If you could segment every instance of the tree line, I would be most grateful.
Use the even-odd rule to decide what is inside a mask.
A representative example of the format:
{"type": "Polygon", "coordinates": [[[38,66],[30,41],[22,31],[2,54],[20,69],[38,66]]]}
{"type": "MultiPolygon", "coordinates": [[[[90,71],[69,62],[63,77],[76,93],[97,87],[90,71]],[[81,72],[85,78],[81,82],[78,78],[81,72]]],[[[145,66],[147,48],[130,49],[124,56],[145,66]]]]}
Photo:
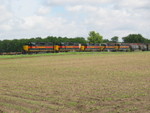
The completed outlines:
{"type": "MultiPolygon", "coordinates": [[[[115,36],[110,39],[112,40],[104,39],[103,40],[103,36],[99,34],[100,33],[94,31],[90,31],[89,33],[89,37],[88,35],[87,40],[83,37],[70,38],[64,37],[59,37],[49,36],[45,38],[39,37],[27,39],[22,39],[6,40],[0,40],[0,52],[20,52],[22,51],[22,47],[23,45],[28,43],[31,42],[51,42],[57,44],[61,42],[67,42],[80,43],[84,44],[89,43],[118,43],[119,41],[119,37],[115,36]]],[[[145,38],[140,34],[131,34],[127,36],[122,38],[123,42],[126,43],[150,43],[150,40],[145,38]]]]}
{"type": "MultiPolygon", "coordinates": [[[[96,31],[92,31],[89,33],[88,42],[97,43],[118,43],[119,41],[119,37],[117,36],[112,37],[111,40],[105,39],[103,39],[103,36],[99,35],[101,34],[94,32],[96,31]]],[[[150,39],[145,38],[140,34],[129,34],[128,36],[124,37],[122,37],[123,43],[150,43],[150,39]]]]}
{"type": "Polygon", "coordinates": [[[71,38],[63,37],[59,37],[49,36],[45,38],[43,38],[39,37],[27,39],[19,39],[9,40],[5,40],[1,41],[0,39],[0,52],[21,52],[22,50],[23,45],[24,45],[30,42],[51,42],[57,44],[61,42],[68,42],[81,43],[85,44],[86,42],[86,40],[82,37],[71,38]]]}

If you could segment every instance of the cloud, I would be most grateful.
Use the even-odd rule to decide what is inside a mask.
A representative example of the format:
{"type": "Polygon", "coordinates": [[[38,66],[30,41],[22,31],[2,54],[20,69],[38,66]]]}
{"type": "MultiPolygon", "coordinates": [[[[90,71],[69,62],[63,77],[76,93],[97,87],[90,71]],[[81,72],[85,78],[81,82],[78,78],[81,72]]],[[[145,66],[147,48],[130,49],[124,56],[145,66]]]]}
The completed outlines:
{"type": "MultiPolygon", "coordinates": [[[[110,37],[116,33],[116,35],[120,35],[121,37],[128,32],[128,34],[133,33],[145,33],[149,31],[150,29],[149,25],[150,25],[148,21],[149,21],[150,17],[149,12],[150,10],[144,8],[148,6],[149,2],[148,0],[138,1],[140,0],[133,1],[125,0],[119,1],[116,0],[116,3],[114,3],[111,5],[106,5],[106,7],[103,7],[95,5],[84,5],[86,4],[80,5],[68,6],[66,9],[69,11],[74,13],[75,14],[85,15],[84,22],[86,26],[90,26],[89,30],[90,29],[92,28],[105,35],[107,38],[110,37]],[[142,28],[146,28],[147,29],[142,29],[142,28]]],[[[148,38],[148,34],[146,37],[148,38]]]]}
{"type": "Polygon", "coordinates": [[[148,0],[120,0],[119,2],[118,0],[118,5],[121,7],[130,8],[134,9],[135,8],[142,8],[149,7],[150,3],[150,1],[148,0]]]}
{"type": "Polygon", "coordinates": [[[50,5],[78,5],[89,4],[93,5],[91,4],[102,4],[111,3],[114,1],[112,0],[47,0],[47,3],[50,5]]]}
{"type": "Polygon", "coordinates": [[[12,14],[7,10],[5,6],[1,5],[0,6],[0,22],[3,22],[10,19],[12,16],[12,14]]]}
{"type": "Polygon", "coordinates": [[[89,31],[94,30],[104,36],[104,38],[110,38],[116,35],[122,37],[127,35],[131,33],[139,33],[143,34],[148,39],[150,28],[150,22],[149,24],[150,16],[149,14],[150,10],[150,0],[136,0],[132,1],[126,0],[0,0],[0,37],[9,38],[12,36],[12,38],[28,37],[39,36],[46,36],[50,35],[57,36],[64,36],[71,37],[82,36],[87,37],[89,31]]]}
{"type": "Polygon", "coordinates": [[[49,13],[50,13],[51,9],[52,8],[42,6],[42,7],[39,8],[37,12],[39,15],[45,15],[49,13]]]}
{"type": "Polygon", "coordinates": [[[0,5],[0,30],[11,30],[11,25],[10,27],[8,23],[12,17],[12,14],[8,11],[4,5],[0,5]]]}
{"type": "Polygon", "coordinates": [[[48,35],[46,36],[54,34],[53,35],[65,36],[74,37],[72,36],[76,35],[77,31],[79,32],[78,27],[80,26],[82,29],[82,26],[76,24],[76,22],[69,22],[65,19],[60,17],[56,17],[50,18],[52,17],[46,17],[34,15],[35,16],[31,16],[23,19],[24,22],[20,27],[25,30],[31,30],[35,32],[37,31],[42,33],[41,34],[44,33],[48,35]]]}

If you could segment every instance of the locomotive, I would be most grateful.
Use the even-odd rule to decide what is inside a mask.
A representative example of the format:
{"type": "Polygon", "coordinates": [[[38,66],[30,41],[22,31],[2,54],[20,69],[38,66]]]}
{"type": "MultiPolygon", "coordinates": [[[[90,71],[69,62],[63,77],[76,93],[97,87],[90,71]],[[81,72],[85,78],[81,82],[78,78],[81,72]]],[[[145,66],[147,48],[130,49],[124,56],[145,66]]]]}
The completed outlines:
{"type": "Polygon", "coordinates": [[[72,51],[76,52],[97,51],[140,51],[138,50],[143,51],[150,51],[150,44],[138,43],[95,43],[97,44],[90,43],[84,44],[68,42],[63,42],[56,44],[55,44],[51,42],[31,42],[29,43],[24,45],[23,48],[23,53],[31,53],[48,52],[67,52],[72,51]]]}

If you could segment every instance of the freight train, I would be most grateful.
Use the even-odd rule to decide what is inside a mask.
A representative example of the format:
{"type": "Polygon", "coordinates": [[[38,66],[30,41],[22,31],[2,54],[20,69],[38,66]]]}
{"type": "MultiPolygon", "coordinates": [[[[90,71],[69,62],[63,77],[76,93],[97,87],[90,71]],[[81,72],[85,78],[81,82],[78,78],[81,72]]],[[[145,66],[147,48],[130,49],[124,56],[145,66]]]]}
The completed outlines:
{"type": "Polygon", "coordinates": [[[85,44],[75,43],[68,42],[64,42],[57,44],[55,44],[51,42],[31,42],[29,43],[24,45],[23,48],[23,53],[31,53],[48,52],[67,52],[72,51],[76,52],[97,51],[150,51],[150,44],[138,43],[98,43],[94,44],[90,43],[85,44]]]}

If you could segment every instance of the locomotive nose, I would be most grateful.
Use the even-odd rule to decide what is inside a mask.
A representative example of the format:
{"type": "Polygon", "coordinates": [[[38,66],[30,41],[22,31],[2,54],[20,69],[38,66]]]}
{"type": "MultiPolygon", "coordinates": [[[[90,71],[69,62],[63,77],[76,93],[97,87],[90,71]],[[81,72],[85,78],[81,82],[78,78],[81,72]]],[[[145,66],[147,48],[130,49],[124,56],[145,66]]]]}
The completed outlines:
{"type": "Polygon", "coordinates": [[[24,45],[23,48],[24,51],[28,51],[29,49],[28,45],[24,45]]]}
{"type": "Polygon", "coordinates": [[[59,51],[60,46],[59,45],[55,45],[54,48],[55,51],[59,51]]]}

